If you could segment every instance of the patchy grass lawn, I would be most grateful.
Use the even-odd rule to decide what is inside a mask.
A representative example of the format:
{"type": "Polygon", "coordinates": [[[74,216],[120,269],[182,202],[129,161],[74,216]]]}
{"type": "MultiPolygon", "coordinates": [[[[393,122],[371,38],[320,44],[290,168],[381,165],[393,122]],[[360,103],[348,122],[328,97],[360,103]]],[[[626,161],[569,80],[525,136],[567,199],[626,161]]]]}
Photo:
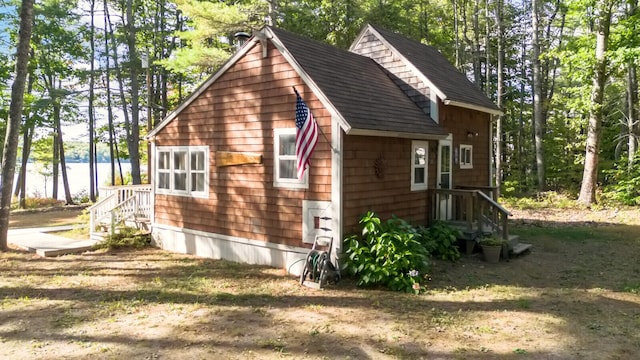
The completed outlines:
{"type": "Polygon", "coordinates": [[[16,251],[0,255],[0,358],[37,359],[67,358],[72,359],[281,359],[634,359],[640,351],[640,228],[639,224],[568,223],[558,220],[526,220],[522,217],[513,231],[535,246],[530,254],[494,265],[484,263],[479,254],[464,256],[458,263],[435,262],[428,293],[420,296],[356,288],[350,279],[321,291],[300,287],[296,279],[280,270],[168,253],[157,249],[107,252],[101,251],[56,258],[41,258],[16,251]]]}
{"type": "Polygon", "coordinates": [[[84,207],[80,206],[72,206],[70,207],[63,207],[47,208],[23,210],[12,210],[10,213],[10,218],[9,225],[10,229],[21,228],[30,228],[46,226],[53,226],[74,225],[83,222],[88,222],[88,215],[86,220],[79,217],[83,214],[84,207]]]}

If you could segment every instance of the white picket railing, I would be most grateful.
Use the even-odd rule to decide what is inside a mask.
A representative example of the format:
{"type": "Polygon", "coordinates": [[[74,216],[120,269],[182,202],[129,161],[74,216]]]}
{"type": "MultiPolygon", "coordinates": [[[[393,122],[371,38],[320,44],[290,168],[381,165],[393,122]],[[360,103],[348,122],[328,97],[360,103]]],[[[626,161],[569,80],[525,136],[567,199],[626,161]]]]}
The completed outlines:
{"type": "Polygon", "coordinates": [[[137,223],[141,221],[149,222],[151,215],[151,210],[152,190],[151,185],[146,184],[144,185],[137,185],[101,187],[100,191],[105,196],[89,208],[90,214],[90,231],[93,236],[97,231],[97,227],[101,225],[109,225],[109,233],[113,234],[116,225],[127,220],[131,220],[137,223]]]}

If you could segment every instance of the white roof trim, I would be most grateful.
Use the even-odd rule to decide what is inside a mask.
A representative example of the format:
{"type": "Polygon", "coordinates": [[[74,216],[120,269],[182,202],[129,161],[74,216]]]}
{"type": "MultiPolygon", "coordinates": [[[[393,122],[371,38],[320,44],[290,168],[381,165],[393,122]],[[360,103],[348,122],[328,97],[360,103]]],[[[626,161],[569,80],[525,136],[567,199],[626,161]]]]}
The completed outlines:
{"type": "Polygon", "coordinates": [[[452,100],[444,100],[444,104],[447,105],[470,109],[479,111],[487,113],[494,115],[501,115],[505,114],[502,111],[494,109],[484,107],[463,102],[452,100]]]}
{"type": "Polygon", "coordinates": [[[369,30],[382,42],[397,56],[421,79],[428,87],[436,93],[438,97],[444,101],[448,97],[439,89],[419,70],[415,66],[414,64],[405,57],[394,47],[374,28],[369,24],[367,24],[367,30],[369,30]]]}
{"type": "Polygon", "coordinates": [[[161,130],[196,99],[200,95],[213,83],[219,78],[243,56],[256,45],[259,41],[258,37],[253,37],[245,43],[243,47],[239,50],[231,57],[227,61],[224,65],[203,83],[190,95],[175,109],[164,118],[151,132],[147,134],[146,138],[150,138],[156,135],[161,130]]]}
{"type": "Polygon", "coordinates": [[[360,42],[366,32],[369,30],[397,56],[422,80],[446,105],[451,105],[475,110],[496,115],[503,115],[502,111],[463,102],[448,99],[447,95],[439,89],[428,79],[426,75],[415,67],[412,62],[405,57],[394,47],[374,28],[369,23],[367,26],[358,36],[350,48],[350,50],[354,49],[356,44],[360,42]]]}
{"type": "Polygon", "coordinates": [[[336,119],[344,131],[347,132],[351,129],[351,126],[338,111],[332,103],[320,89],[310,76],[308,75],[297,61],[286,48],[282,42],[281,42],[270,28],[266,27],[262,31],[266,32],[266,36],[280,52],[283,56],[299,75],[306,85],[310,87],[312,91],[318,98],[324,106],[330,113],[332,115],[332,119],[336,119]]]}
{"type": "Polygon", "coordinates": [[[412,133],[391,131],[372,130],[363,129],[353,129],[345,134],[347,135],[370,136],[380,137],[403,138],[417,139],[432,140],[437,140],[446,139],[448,135],[446,134],[442,135],[432,134],[412,133]]]}
{"type": "Polygon", "coordinates": [[[263,36],[256,34],[217,71],[207,80],[202,84],[174,110],[163,119],[145,138],[150,139],[160,131],[180,113],[187,107],[213,83],[219,78],[243,56],[264,38],[269,39],[281,53],[302,79],[312,90],[332,116],[332,118],[337,119],[340,125],[346,133],[352,128],[307,73],[303,69],[294,57],[290,53],[269,27],[266,27],[259,31],[263,36]]]}

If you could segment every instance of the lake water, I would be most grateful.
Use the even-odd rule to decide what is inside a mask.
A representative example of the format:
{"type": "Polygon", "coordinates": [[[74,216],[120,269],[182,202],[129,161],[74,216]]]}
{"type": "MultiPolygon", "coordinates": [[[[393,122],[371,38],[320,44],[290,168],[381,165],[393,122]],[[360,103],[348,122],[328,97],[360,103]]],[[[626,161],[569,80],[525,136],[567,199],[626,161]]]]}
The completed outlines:
{"type": "MultiPolygon", "coordinates": [[[[27,166],[26,192],[28,197],[50,197],[52,193],[53,182],[51,176],[45,176],[38,172],[37,164],[29,163],[27,166]]],[[[90,183],[90,169],[88,163],[67,163],[67,171],[70,190],[72,197],[83,192],[88,195],[90,183]]],[[[98,187],[110,185],[111,173],[111,167],[110,163],[97,163],[98,181],[98,187]]],[[[62,176],[60,173],[58,185],[58,198],[64,201],[64,189],[62,180],[62,176]]],[[[124,174],[129,173],[131,168],[130,163],[122,163],[122,170],[124,174]]],[[[146,173],[146,165],[140,170],[146,173]]],[[[116,174],[118,174],[118,167],[116,163],[116,174]]]]}

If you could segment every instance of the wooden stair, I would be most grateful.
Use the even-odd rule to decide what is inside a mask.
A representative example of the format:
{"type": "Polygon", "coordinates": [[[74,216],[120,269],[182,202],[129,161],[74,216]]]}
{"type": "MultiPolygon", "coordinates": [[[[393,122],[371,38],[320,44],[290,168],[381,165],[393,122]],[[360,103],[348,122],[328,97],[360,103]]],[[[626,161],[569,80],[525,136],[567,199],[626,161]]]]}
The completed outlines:
{"type": "Polygon", "coordinates": [[[152,190],[151,185],[145,185],[137,185],[110,187],[100,189],[107,195],[89,208],[90,214],[90,225],[91,239],[100,241],[110,234],[117,233],[121,227],[134,227],[140,230],[151,232],[151,206],[152,190]]]}

